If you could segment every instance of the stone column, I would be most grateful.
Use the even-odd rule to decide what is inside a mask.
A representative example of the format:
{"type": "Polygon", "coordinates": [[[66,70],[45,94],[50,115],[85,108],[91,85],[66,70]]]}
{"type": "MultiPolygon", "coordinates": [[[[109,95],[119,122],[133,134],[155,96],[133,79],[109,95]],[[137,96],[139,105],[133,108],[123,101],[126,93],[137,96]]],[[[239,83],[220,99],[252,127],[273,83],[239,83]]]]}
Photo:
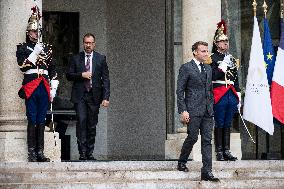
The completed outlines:
{"type": "Polygon", "coordinates": [[[213,40],[214,34],[216,30],[216,25],[221,19],[221,0],[201,0],[197,1],[193,0],[185,0],[181,3],[183,3],[182,8],[183,13],[182,18],[182,34],[183,56],[183,61],[184,63],[190,60],[193,56],[191,51],[191,47],[195,41],[204,41],[209,43],[209,51],[211,51],[213,40]]]}
{"type": "Polygon", "coordinates": [[[26,128],[21,126],[26,118],[25,117],[25,112],[24,101],[19,98],[17,92],[21,85],[22,79],[23,78],[16,61],[16,45],[21,42],[25,41],[25,31],[27,24],[27,20],[30,14],[30,9],[32,5],[32,0],[20,0],[10,1],[0,0],[1,7],[0,8],[1,19],[0,22],[1,31],[0,40],[0,76],[1,74],[0,83],[0,131],[7,130],[22,130],[26,128]]]}
{"type": "MultiPolygon", "coordinates": [[[[23,76],[18,67],[16,59],[16,45],[25,41],[26,34],[25,33],[28,19],[31,14],[31,9],[36,3],[32,0],[14,0],[12,1],[0,0],[0,26],[1,30],[0,37],[0,107],[0,161],[27,161],[26,132],[26,121],[24,101],[18,97],[18,91],[21,85],[23,76]]],[[[38,0],[37,2],[39,7],[41,7],[42,1],[38,0]]]]}

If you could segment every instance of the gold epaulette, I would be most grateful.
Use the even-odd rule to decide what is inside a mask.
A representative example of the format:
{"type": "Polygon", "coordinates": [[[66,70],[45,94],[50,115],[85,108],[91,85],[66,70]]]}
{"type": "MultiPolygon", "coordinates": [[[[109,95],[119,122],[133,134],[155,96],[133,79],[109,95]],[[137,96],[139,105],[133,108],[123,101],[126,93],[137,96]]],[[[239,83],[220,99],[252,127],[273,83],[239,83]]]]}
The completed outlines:
{"type": "Polygon", "coordinates": [[[240,66],[240,60],[238,59],[236,59],[236,64],[238,70],[240,66]]]}
{"type": "Polygon", "coordinates": [[[28,59],[25,59],[23,63],[21,64],[23,65],[19,65],[19,67],[20,69],[28,67],[32,67],[32,63],[31,65],[29,61],[26,60],[28,59]]]}
{"type": "Polygon", "coordinates": [[[211,56],[215,53],[211,53],[213,54],[210,54],[206,60],[203,62],[206,64],[211,64],[212,63],[212,59],[211,56]]]}
{"type": "Polygon", "coordinates": [[[32,67],[32,65],[24,62],[21,67],[20,65],[19,68],[21,69],[27,67],[32,67]]]}

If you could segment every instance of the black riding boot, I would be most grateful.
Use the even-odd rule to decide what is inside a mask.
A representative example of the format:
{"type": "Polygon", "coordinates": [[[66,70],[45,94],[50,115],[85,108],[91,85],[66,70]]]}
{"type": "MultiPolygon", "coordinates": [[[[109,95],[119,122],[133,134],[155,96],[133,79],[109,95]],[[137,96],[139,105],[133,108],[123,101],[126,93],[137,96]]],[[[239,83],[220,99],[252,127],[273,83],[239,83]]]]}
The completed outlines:
{"type": "Polygon", "coordinates": [[[225,160],[232,161],[236,161],[237,159],[237,157],[235,157],[231,154],[230,149],[230,128],[224,128],[223,136],[224,142],[224,151],[223,155],[225,160]]]}
{"type": "Polygon", "coordinates": [[[49,162],[50,160],[49,158],[45,157],[44,152],[43,154],[44,148],[44,135],[45,125],[44,123],[37,125],[37,161],[40,162],[49,162]]]}
{"type": "Polygon", "coordinates": [[[35,125],[34,125],[29,122],[27,128],[27,137],[28,153],[28,161],[31,162],[35,162],[37,161],[36,146],[36,129],[35,125]]]}
{"type": "Polygon", "coordinates": [[[223,152],[223,143],[222,138],[223,128],[219,128],[215,127],[214,130],[215,147],[216,156],[216,160],[219,161],[224,161],[223,152]]]}

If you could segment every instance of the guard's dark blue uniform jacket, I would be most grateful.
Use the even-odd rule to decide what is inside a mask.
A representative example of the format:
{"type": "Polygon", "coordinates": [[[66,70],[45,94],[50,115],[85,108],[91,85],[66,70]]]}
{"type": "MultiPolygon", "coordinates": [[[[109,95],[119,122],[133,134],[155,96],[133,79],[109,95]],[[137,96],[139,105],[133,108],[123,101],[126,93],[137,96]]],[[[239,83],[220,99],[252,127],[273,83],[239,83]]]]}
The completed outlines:
{"type": "Polygon", "coordinates": [[[228,65],[226,73],[224,73],[221,69],[217,68],[226,55],[221,53],[217,51],[217,52],[211,55],[212,63],[210,64],[212,68],[212,81],[213,85],[214,103],[213,107],[214,111],[215,127],[220,128],[227,128],[231,127],[231,123],[233,119],[234,114],[237,110],[237,106],[239,102],[238,96],[237,92],[240,92],[238,77],[237,69],[238,66],[236,60],[231,56],[231,61],[228,65]]]}
{"type": "Polygon", "coordinates": [[[236,96],[238,99],[236,92],[240,92],[238,77],[237,69],[237,65],[234,59],[232,59],[232,64],[228,66],[226,75],[221,69],[218,68],[220,61],[224,61],[225,54],[224,54],[217,52],[211,55],[212,63],[210,64],[212,69],[212,78],[213,86],[214,100],[214,104],[218,103],[221,98],[225,95],[228,90],[232,90],[233,92],[236,96]]]}
{"type": "Polygon", "coordinates": [[[50,89],[49,80],[56,79],[57,75],[55,69],[55,62],[52,58],[52,54],[51,45],[44,44],[44,48],[42,53],[38,57],[36,63],[34,64],[28,60],[29,55],[33,52],[34,47],[36,43],[29,41],[25,42],[27,43],[19,44],[17,47],[16,55],[18,64],[20,68],[24,75],[22,86],[18,93],[20,97],[25,99],[26,109],[26,113],[28,120],[31,125],[44,125],[47,111],[49,105],[50,97],[50,89]]]}
{"type": "Polygon", "coordinates": [[[37,64],[38,65],[35,65],[27,59],[34,49],[35,43],[28,41],[28,42],[21,44],[20,43],[17,47],[17,53],[16,51],[17,61],[19,66],[24,75],[24,80],[23,78],[22,86],[19,92],[19,96],[22,98],[27,99],[31,96],[34,91],[39,85],[42,81],[43,82],[49,97],[50,92],[49,81],[49,80],[54,79],[56,79],[57,75],[56,71],[55,70],[55,62],[52,57],[52,52],[51,45],[47,44],[44,44],[44,53],[41,53],[38,59],[37,64]]]}

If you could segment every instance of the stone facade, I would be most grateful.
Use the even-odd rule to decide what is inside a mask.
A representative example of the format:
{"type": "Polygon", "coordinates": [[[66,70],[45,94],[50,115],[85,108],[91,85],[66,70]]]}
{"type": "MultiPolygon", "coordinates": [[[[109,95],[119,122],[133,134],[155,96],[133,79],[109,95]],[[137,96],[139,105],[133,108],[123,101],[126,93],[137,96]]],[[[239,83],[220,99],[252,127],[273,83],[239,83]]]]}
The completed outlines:
{"type": "MultiPolygon", "coordinates": [[[[191,47],[192,43],[198,40],[203,40],[209,43],[210,50],[217,22],[222,18],[228,23],[228,27],[232,54],[241,59],[241,67],[239,73],[241,77],[241,86],[244,87],[247,72],[252,29],[252,10],[250,1],[226,0],[201,1],[197,3],[192,0],[147,1],[115,0],[89,0],[75,1],[59,0],[55,2],[51,0],[44,0],[42,6],[44,12],[66,12],[78,13],[79,26],[78,39],[74,45],[82,51],[82,35],[88,32],[96,33],[96,51],[107,55],[111,80],[111,96],[109,108],[100,110],[94,156],[98,159],[137,159],[141,160],[150,159],[164,159],[168,152],[164,150],[168,148],[166,140],[172,138],[166,134],[175,134],[181,126],[176,108],[176,97],[167,98],[167,96],[175,94],[175,86],[180,65],[192,58],[191,47]],[[165,66],[167,54],[174,55],[165,66]],[[165,32],[165,27],[170,28],[171,37],[166,38],[169,34],[165,32]],[[174,40],[169,42],[168,38],[174,40]]],[[[26,21],[30,14],[30,9],[35,1],[29,0],[22,0],[8,1],[0,0],[0,26],[1,30],[0,41],[0,91],[0,161],[25,161],[26,120],[24,102],[18,97],[17,92],[21,84],[22,76],[17,66],[15,54],[17,44],[24,41],[25,37],[26,21]],[[16,160],[9,156],[8,148],[14,150],[18,147],[22,158],[16,160]],[[11,140],[18,140],[12,142],[16,147],[11,147],[11,140]]],[[[258,147],[251,143],[238,118],[233,131],[241,136],[242,144],[242,158],[247,159],[260,158],[262,154],[266,152],[266,136],[261,130],[256,130],[255,126],[249,125],[249,130],[259,141],[258,147]],[[257,157],[255,154],[258,148],[257,157]]],[[[270,9],[269,18],[274,44],[277,45],[279,38],[279,32],[277,14],[279,10],[279,2],[268,0],[267,2],[270,9]]],[[[269,138],[271,152],[278,154],[281,150],[280,139],[284,130],[276,123],[275,136],[269,138]]],[[[63,72],[66,64],[60,67],[61,87],[59,94],[68,102],[72,84],[67,82],[63,72]]],[[[75,123],[73,119],[69,124],[66,134],[71,136],[71,159],[78,159],[75,131],[75,123]]],[[[55,152],[45,149],[51,154],[57,154],[53,161],[58,161],[58,145],[55,152]]],[[[52,141],[53,133],[46,133],[48,141],[52,141]]],[[[262,18],[262,11],[258,11],[258,18],[262,18]]],[[[257,0],[260,6],[264,1],[257,0]]],[[[63,48],[57,48],[58,52],[63,48]]]]}

